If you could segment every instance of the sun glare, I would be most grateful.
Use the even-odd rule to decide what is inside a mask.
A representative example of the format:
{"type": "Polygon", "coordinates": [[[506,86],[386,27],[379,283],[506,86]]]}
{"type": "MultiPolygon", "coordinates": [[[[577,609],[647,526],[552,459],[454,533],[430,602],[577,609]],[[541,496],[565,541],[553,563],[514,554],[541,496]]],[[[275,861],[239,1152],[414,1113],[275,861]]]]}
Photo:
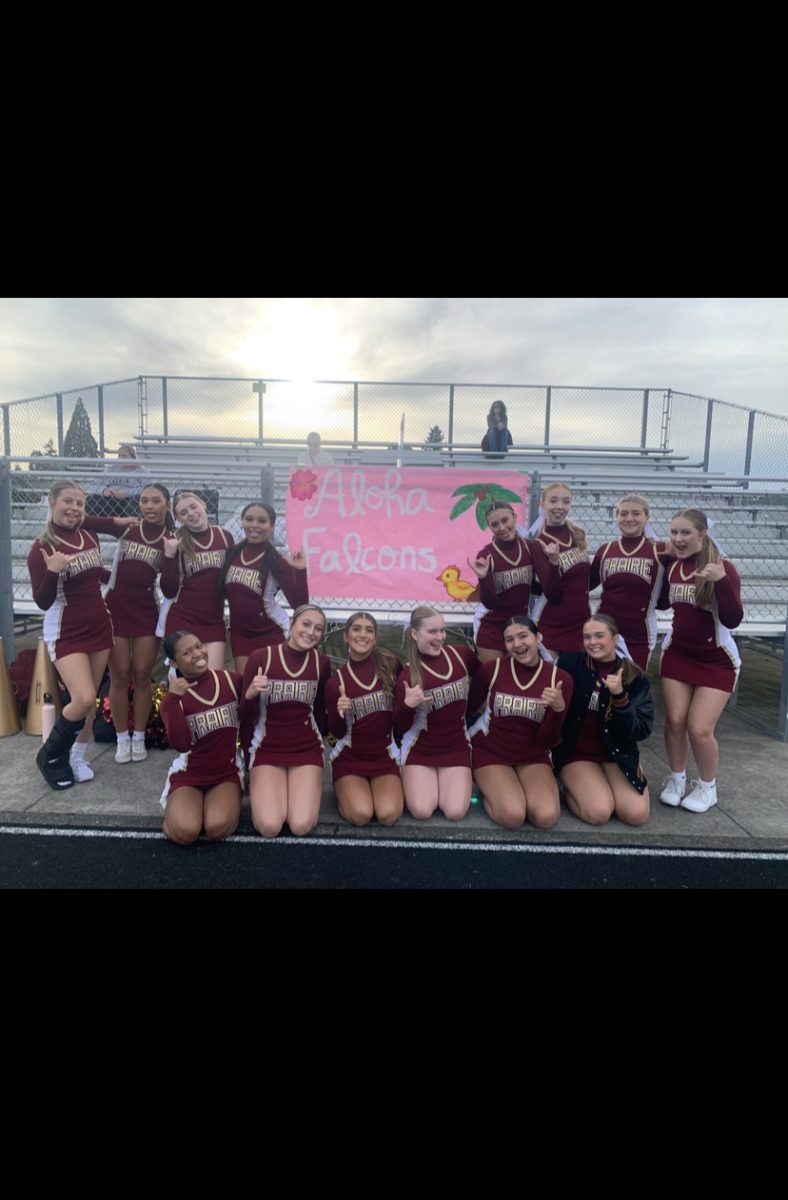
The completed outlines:
{"type": "Polygon", "coordinates": [[[340,331],[337,314],[331,307],[309,299],[290,298],[265,303],[263,317],[240,341],[230,356],[246,374],[258,377],[310,381],[324,379],[347,379],[350,374],[350,362],[357,345],[357,338],[340,331]]]}

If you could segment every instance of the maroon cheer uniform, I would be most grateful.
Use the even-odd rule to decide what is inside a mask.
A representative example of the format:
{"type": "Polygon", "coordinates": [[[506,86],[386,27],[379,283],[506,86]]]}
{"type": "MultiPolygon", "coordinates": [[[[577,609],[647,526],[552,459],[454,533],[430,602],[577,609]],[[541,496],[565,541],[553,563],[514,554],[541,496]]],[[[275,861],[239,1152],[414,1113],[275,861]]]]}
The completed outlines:
{"type": "Polygon", "coordinates": [[[544,526],[531,545],[532,556],[543,594],[535,598],[531,611],[532,618],[537,624],[546,648],[552,651],[577,651],[583,649],[582,628],[590,613],[588,594],[589,590],[590,565],[586,551],[574,546],[568,528],[561,526],[544,526]],[[544,547],[555,541],[559,546],[559,565],[555,568],[546,556],[544,547]]]}
{"type": "MultiPolygon", "coordinates": [[[[80,527],[70,528],[52,523],[51,527],[56,539],[56,549],[72,558],[69,564],[58,574],[48,571],[44,554],[48,557],[54,552],[51,546],[43,547],[37,538],[33,543],[27,558],[34,599],[38,607],[46,612],[43,624],[43,635],[50,657],[53,661],[74,653],[90,654],[113,648],[113,626],[101,592],[101,585],[109,575],[103,564],[99,539],[95,534],[80,527]]],[[[102,518],[104,522],[112,523],[110,518],[102,518]]]]}
{"type": "Polygon", "coordinates": [[[494,539],[477,554],[478,559],[492,558],[492,564],[488,574],[479,581],[481,603],[487,611],[477,611],[478,620],[474,622],[477,648],[504,651],[503,630],[513,615],[527,614],[533,579],[533,566],[529,545],[517,534],[513,542],[500,543],[494,539]]]}
{"type": "MultiPolygon", "coordinates": [[[[369,778],[387,775],[399,775],[399,752],[393,737],[392,713],[393,707],[393,694],[385,691],[376,672],[373,657],[369,655],[361,661],[350,661],[344,664],[330,678],[326,686],[325,701],[329,732],[338,739],[330,755],[333,782],[351,774],[369,778]],[[340,680],[344,686],[346,696],[353,702],[353,709],[345,715],[340,715],[336,709],[340,695],[340,680]]],[[[402,665],[396,659],[395,672],[399,673],[402,665]]]]}
{"type": "Polygon", "coordinates": [[[269,680],[269,694],[260,696],[250,736],[249,755],[251,768],[266,765],[284,767],[307,765],[324,767],[323,731],[325,727],[324,689],[330,674],[330,662],[327,656],[314,649],[307,651],[295,650],[283,642],[253,651],[244,670],[243,695],[260,667],[269,680]]]}
{"type": "Polygon", "coordinates": [[[470,729],[473,768],[502,765],[510,766],[540,764],[552,766],[549,750],[559,742],[561,728],[573,689],[573,680],[569,674],[541,657],[536,668],[526,668],[516,663],[512,657],[482,663],[472,681],[468,705],[469,715],[483,709],[470,729]],[[555,687],[561,681],[565,710],[557,713],[540,699],[546,687],[555,687]]]}
{"type": "Polygon", "coordinates": [[[205,643],[224,642],[226,633],[224,618],[224,600],[218,593],[218,577],[224,562],[226,548],[234,543],[229,531],[210,525],[208,530],[191,535],[199,550],[191,557],[181,549],[171,558],[162,555],[160,587],[168,601],[162,607],[157,633],[166,635],[177,630],[188,630],[205,643]]]}
{"type": "Polygon", "coordinates": [[[656,609],[665,571],[658,556],[666,548],[663,542],[656,543],[643,535],[639,538],[623,536],[608,542],[597,550],[591,565],[589,590],[593,591],[602,582],[602,592],[597,611],[611,616],[616,622],[631,657],[641,668],[646,669],[650,654],[656,643],[657,628],[656,609]]]}
{"type": "Polygon", "coordinates": [[[241,677],[234,672],[209,670],[195,682],[182,697],[169,693],[161,700],[160,713],[171,746],[181,752],[171,765],[160,801],[164,808],[169,794],[181,787],[193,787],[203,791],[226,782],[240,783],[241,760],[237,748],[240,715],[241,677]]]}
{"type": "Polygon", "coordinates": [[[281,589],[293,610],[309,600],[306,570],[294,568],[276,550],[271,557],[272,569],[267,572],[261,569],[264,550],[251,546],[247,543],[237,553],[227,571],[225,586],[230,615],[230,639],[233,656],[248,656],[260,647],[286,640],[290,625],[288,614],[275,600],[276,594],[281,589]]]}
{"type": "Polygon", "coordinates": [[[459,766],[471,767],[470,746],[465,719],[471,678],[480,665],[472,650],[463,645],[448,645],[436,656],[419,657],[426,702],[412,709],[405,704],[405,685],[411,686],[410,670],[407,666],[399,676],[395,687],[393,720],[395,733],[401,738],[400,764],[428,766],[435,768],[459,766]]]}
{"type": "Polygon", "coordinates": [[[671,562],[667,570],[658,607],[673,607],[673,624],[663,640],[660,663],[660,676],[692,685],[733,692],[741,661],[730,630],[737,627],[743,619],[739,573],[729,560],[721,560],[726,576],[715,583],[711,606],[700,608],[695,607],[695,580],[696,556],[671,562]]]}
{"type": "Polygon", "coordinates": [[[164,526],[142,521],[138,527],[132,527],[120,534],[111,570],[109,585],[105,598],[112,620],[115,637],[132,637],[155,636],[159,613],[155,588],[157,578],[162,567],[163,554],[162,543],[166,530],[164,526]]]}

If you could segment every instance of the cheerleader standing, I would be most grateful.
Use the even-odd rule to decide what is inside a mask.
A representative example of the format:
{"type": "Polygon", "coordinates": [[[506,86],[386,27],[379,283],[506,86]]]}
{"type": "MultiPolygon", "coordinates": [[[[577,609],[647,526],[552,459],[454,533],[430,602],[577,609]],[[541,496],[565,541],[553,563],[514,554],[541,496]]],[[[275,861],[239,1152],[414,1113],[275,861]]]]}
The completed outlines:
{"type": "Polygon", "coordinates": [[[156,581],[162,566],[164,538],[174,527],[170,510],[170,493],[164,485],[157,483],[145,486],[138,501],[142,520],[137,527],[128,529],[118,542],[105,600],[112,619],[115,641],[110,656],[110,709],[117,734],[116,763],[142,762],[147,756],[145,736],[152,700],[152,673],[157,654],[159,642],[156,632],[159,614],[155,591],[156,581]],[[128,731],[129,686],[133,682],[133,731],[131,738],[128,731]]]}
{"type": "Polygon", "coordinates": [[[392,717],[394,684],[402,665],[395,656],[377,647],[377,623],[371,614],[357,611],[348,618],[343,632],[349,660],[328,679],[325,696],[328,729],[338,740],[330,756],[333,784],[340,813],[344,819],[358,826],[366,825],[375,815],[381,825],[391,825],[402,815],[404,800],[398,762],[399,753],[393,738],[392,717]]]}
{"type": "Polygon", "coordinates": [[[562,741],[552,753],[555,768],[564,786],[568,807],[580,819],[594,825],[606,823],[614,813],[626,824],[643,825],[650,815],[650,799],[646,780],[639,763],[638,743],[649,736],[653,727],[654,709],[649,681],[644,672],[630,660],[617,656],[618,632],[615,620],[598,612],[583,626],[584,652],[561,653],[557,665],[573,677],[573,694],[562,728],[562,741]]]}
{"type": "Polygon", "coordinates": [[[175,516],[180,523],[177,538],[164,537],[160,585],[163,593],[169,602],[162,606],[157,632],[168,634],[179,629],[188,629],[198,636],[208,653],[209,665],[215,669],[224,667],[226,653],[225,642],[224,603],[217,586],[227,547],[233,544],[233,537],[227,530],[209,523],[206,504],[202,498],[191,492],[181,492],[174,505],[175,516]]]}
{"type": "Polygon", "coordinates": [[[400,761],[405,801],[414,818],[427,819],[439,808],[449,820],[460,820],[466,813],[470,803],[472,784],[470,745],[465,718],[471,678],[480,665],[477,656],[466,646],[445,646],[446,632],[444,618],[426,605],[413,610],[405,642],[405,667],[395,685],[393,722],[395,732],[401,739],[400,761]]]}
{"type": "Polygon", "coordinates": [[[247,662],[243,679],[244,697],[254,703],[253,730],[244,729],[243,740],[249,749],[251,814],[255,828],[265,837],[276,837],[286,820],[293,835],[302,836],[313,830],[319,818],[324,766],[323,734],[325,727],[324,691],[330,672],[329,658],[316,650],[326,628],[325,614],[317,607],[307,604],[295,610],[287,642],[270,645],[253,652],[247,662]]]}
{"type": "Polygon", "coordinates": [[[551,828],[560,817],[560,800],[549,751],[558,742],[566,708],[572,696],[573,684],[570,676],[539,655],[540,636],[534,622],[526,616],[514,616],[503,630],[508,657],[483,663],[472,679],[467,712],[483,711],[469,730],[472,749],[473,775],[484,798],[484,809],[493,821],[507,828],[519,828],[527,819],[538,828],[551,828]]]}
{"type": "Polygon", "coordinates": [[[502,657],[505,652],[503,630],[513,615],[528,612],[533,576],[533,567],[529,544],[516,532],[516,516],[512,505],[504,501],[493,501],[486,510],[487,525],[493,535],[492,540],[480,550],[475,560],[466,560],[479,579],[480,600],[483,608],[474,621],[476,648],[479,661],[483,662],[502,657]]]}
{"type": "MultiPolygon", "coordinates": [[[[63,480],[53,482],[48,497],[50,515],[44,530],[32,544],[27,560],[34,600],[45,613],[42,633],[50,656],[71,697],[36,757],[37,766],[52,789],[62,790],[95,777],[84,756],[95,716],[95,700],[113,645],[113,627],[100,589],[107,576],[97,535],[82,528],[85,512],[86,493],[75,481],[63,480]]],[[[93,518],[93,524],[112,531],[136,518],[93,518]]]]}
{"type": "Polygon", "coordinates": [[[633,661],[645,670],[657,639],[656,610],[664,573],[660,557],[666,546],[646,533],[650,512],[649,501],[639,494],[628,494],[620,499],[616,507],[616,520],[622,536],[608,542],[597,550],[591,565],[589,590],[593,591],[602,582],[602,591],[597,610],[614,618],[633,661]]]}
{"type": "Polygon", "coordinates": [[[238,674],[209,668],[207,650],[193,633],[177,631],[165,638],[164,651],[177,670],[178,676],[170,682],[168,692],[160,704],[160,712],[170,745],[181,753],[171,764],[161,802],[165,809],[163,832],[170,839],[183,845],[196,841],[202,831],[212,840],[219,840],[233,834],[240,820],[241,804],[240,756],[237,751],[240,711],[241,678],[238,674]]]}
{"type": "Polygon", "coordinates": [[[250,502],[242,511],[241,518],[245,539],[227,549],[219,580],[219,594],[227,598],[230,616],[230,641],[236,670],[242,673],[251,653],[259,647],[286,641],[290,624],[288,615],[275,599],[280,587],[292,609],[309,601],[305,556],[301,550],[288,557],[279,553],[270,541],[276,521],[276,513],[272,506],[259,502],[250,502]]]}
{"type": "Polygon", "coordinates": [[[583,625],[590,614],[589,593],[590,564],[588,560],[586,536],[582,528],[567,519],[571,507],[572,493],[563,483],[552,483],[544,489],[541,500],[546,522],[531,545],[531,553],[543,594],[533,601],[530,612],[543,637],[544,645],[553,656],[562,651],[580,651],[583,646],[583,625]]]}
{"type": "Polygon", "coordinates": [[[743,617],[739,576],[734,566],[720,554],[710,537],[707,518],[700,509],[684,509],[673,515],[670,532],[670,551],[677,556],[667,567],[659,607],[673,607],[673,624],[662,644],[660,667],[666,713],[665,740],[671,774],[666,780],[659,800],[674,807],[679,805],[693,812],[704,812],[717,803],[716,778],[720,750],[714,734],[717,722],[735,686],[740,667],[740,658],[730,630],[738,627],[743,617]],[[690,744],[700,776],[686,797],[686,763],[690,744]]]}

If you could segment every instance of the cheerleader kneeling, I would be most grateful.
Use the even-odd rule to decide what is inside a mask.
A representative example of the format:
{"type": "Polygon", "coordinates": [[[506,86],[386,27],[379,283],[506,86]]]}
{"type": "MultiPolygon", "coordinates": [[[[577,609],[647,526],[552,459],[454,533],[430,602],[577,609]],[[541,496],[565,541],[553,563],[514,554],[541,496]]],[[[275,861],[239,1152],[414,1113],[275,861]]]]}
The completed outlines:
{"type": "Polygon", "coordinates": [[[237,673],[209,668],[208,650],[194,633],[176,630],[164,639],[164,652],[178,670],[159,708],[170,745],[181,752],[171,765],[161,802],[165,809],[163,832],[171,840],[182,845],[194,843],[203,831],[210,840],[220,840],[232,834],[238,826],[241,810],[241,759],[237,746],[243,703],[241,699],[241,678],[237,673]]]}

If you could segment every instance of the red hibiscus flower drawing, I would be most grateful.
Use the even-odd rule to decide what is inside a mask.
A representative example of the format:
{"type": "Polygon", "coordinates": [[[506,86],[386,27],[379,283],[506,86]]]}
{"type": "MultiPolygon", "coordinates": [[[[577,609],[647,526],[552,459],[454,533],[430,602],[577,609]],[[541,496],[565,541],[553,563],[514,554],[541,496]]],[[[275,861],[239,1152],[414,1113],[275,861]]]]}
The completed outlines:
{"type": "Polygon", "coordinates": [[[291,496],[296,500],[305,501],[313,496],[317,490],[317,477],[311,470],[305,469],[301,469],[293,472],[290,481],[289,487],[291,496]]]}

